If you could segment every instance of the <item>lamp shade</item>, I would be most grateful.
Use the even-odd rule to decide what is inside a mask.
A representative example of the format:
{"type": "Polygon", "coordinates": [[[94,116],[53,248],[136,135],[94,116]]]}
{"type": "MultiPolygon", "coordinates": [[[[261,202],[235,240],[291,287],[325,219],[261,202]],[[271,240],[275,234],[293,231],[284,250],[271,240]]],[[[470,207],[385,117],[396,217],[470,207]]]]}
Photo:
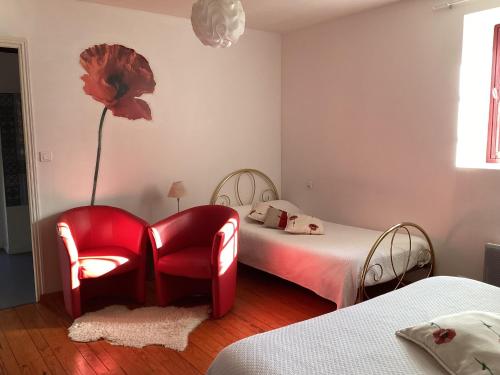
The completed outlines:
{"type": "Polygon", "coordinates": [[[183,181],[179,181],[172,183],[172,184],[168,193],[168,197],[173,198],[181,198],[185,196],[186,194],[186,189],[184,184],[183,181]]]}
{"type": "Polygon", "coordinates": [[[217,48],[221,47],[226,48],[237,42],[240,37],[245,31],[245,13],[240,0],[197,0],[192,7],[192,14],[191,19],[194,32],[203,44],[209,46],[217,48]]]}

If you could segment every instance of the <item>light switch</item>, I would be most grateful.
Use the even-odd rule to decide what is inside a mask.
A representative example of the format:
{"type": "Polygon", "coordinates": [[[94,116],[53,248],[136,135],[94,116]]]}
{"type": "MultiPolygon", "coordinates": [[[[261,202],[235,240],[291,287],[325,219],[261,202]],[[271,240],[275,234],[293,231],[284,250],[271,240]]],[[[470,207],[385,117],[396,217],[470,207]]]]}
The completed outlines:
{"type": "Polygon", "coordinates": [[[40,153],[39,151],[39,156],[40,162],[51,162],[53,158],[53,156],[52,152],[45,151],[41,151],[40,153]]]}

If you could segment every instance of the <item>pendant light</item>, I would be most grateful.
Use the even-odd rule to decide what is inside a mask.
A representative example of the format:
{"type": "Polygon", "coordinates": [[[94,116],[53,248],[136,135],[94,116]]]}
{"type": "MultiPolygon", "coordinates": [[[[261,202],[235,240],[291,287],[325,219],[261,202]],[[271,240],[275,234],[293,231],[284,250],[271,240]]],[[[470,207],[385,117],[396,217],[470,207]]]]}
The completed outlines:
{"type": "Polygon", "coordinates": [[[209,46],[216,48],[226,48],[236,43],[245,30],[245,13],[240,0],[198,0],[193,4],[192,11],[191,20],[194,32],[203,44],[209,46]]]}

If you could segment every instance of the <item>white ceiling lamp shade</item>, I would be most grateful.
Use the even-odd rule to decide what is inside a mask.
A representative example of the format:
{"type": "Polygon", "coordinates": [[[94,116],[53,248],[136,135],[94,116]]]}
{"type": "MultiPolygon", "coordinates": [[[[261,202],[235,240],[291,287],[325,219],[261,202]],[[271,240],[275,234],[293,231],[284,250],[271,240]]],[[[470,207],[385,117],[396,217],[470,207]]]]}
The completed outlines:
{"type": "Polygon", "coordinates": [[[209,46],[217,48],[225,48],[229,47],[237,42],[245,30],[245,13],[240,0],[198,0],[193,5],[191,19],[194,32],[203,44],[209,46]]]}

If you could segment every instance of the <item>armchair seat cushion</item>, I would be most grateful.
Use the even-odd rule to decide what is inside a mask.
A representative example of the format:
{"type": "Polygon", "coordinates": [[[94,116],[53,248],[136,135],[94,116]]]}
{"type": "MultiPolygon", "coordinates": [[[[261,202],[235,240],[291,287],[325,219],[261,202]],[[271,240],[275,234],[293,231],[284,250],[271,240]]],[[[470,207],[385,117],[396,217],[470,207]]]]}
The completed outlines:
{"type": "Polygon", "coordinates": [[[79,266],[79,278],[84,279],[95,278],[103,276],[110,276],[130,271],[137,268],[141,257],[132,251],[122,247],[100,247],[98,248],[93,248],[80,250],[78,258],[79,266]]]}
{"type": "Polygon", "coordinates": [[[172,253],[167,254],[159,259],[158,264],[158,270],[162,273],[179,276],[203,279],[211,279],[211,246],[206,247],[191,247],[182,249],[172,253]]]}

